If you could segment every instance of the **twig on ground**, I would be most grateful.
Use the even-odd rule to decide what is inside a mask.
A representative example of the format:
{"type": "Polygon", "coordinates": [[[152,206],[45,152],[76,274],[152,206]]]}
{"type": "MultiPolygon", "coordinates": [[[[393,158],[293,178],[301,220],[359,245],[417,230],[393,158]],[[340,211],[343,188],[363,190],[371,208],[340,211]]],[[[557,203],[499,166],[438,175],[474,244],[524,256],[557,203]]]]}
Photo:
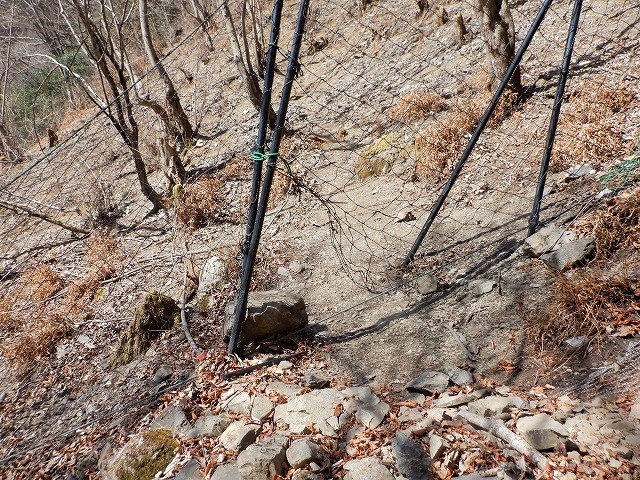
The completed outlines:
{"type": "Polygon", "coordinates": [[[500,420],[487,418],[467,411],[458,411],[457,416],[466,420],[472,424],[485,430],[506,442],[513,448],[531,460],[541,471],[546,471],[548,459],[537,450],[530,446],[524,439],[507,428],[505,424],[500,420]]]}

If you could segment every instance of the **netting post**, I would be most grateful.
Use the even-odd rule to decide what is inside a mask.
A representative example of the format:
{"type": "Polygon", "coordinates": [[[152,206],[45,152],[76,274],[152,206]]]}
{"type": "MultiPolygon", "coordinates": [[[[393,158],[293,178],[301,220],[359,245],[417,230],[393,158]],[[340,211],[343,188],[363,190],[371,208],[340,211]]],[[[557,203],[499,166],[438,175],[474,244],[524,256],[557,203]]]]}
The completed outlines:
{"type": "Polygon", "coordinates": [[[567,80],[570,68],[571,60],[582,7],[582,0],[575,0],[561,68],[560,77],[558,83],[544,151],[537,184],[533,206],[528,225],[528,236],[534,234],[538,225],[541,206],[549,165],[554,143],[567,80]]]}
{"type": "MultiPolygon", "coordinates": [[[[275,63],[277,55],[280,30],[281,16],[283,5],[283,0],[275,0],[272,15],[272,24],[269,43],[266,60],[263,94],[260,111],[260,117],[257,138],[254,152],[258,155],[264,154],[267,134],[269,112],[271,104],[272,89],[275,70],[275,63]]],[[[243,258],[243,269],[245,268],[246,254],[251,238],[254,226],[258,202],[262,173],[262,161],[256,158],[254,158],[249,208],[248,213],[245,239],[242,250],[243,258]]]]}
{"type": "Polygon", "coordinates": [[[457,179],[464,165],[470,156],[480,136],[484,130],[503,93],[506,89],[515,71],[518,67],[535,34],[539,28],[553,0],[545,0],[538,12],[521,45],[510,64],[502,80],[490,103],[476,127],[462,155],[456,165],[436,202],[433,207],[425,223],[405,259],[403,265],[408,266],[414,258],[417,251],[422,243],[432,224],[438,214],[457,179]]]}
{"type": "Polygon", "coordinates": [[[250,284],[265,217],[270,192],[278,156],[278,152],[284,131],[284,125],[294,80],[299,70],[298,58],[305,26],[309,0],[301,0],[296,27],[293,37],[292,46],[289,56],[289,60],[276,121],[275,129],[272,134],[269,154],[262,186],[250,243],[246,255],[246,261],[243,266],[241,282],[235,309],[230,341],[227,350],[229,354],[236,353],[242,325],[245,319],[250,284]]]}

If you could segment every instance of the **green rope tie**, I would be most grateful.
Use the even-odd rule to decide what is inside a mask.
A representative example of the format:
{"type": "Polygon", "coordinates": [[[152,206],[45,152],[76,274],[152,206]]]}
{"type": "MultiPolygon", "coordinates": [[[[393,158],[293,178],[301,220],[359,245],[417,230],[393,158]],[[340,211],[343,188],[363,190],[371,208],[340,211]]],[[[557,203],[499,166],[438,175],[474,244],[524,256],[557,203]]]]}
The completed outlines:
{"type": "Polygon", "coordinates": [[[629,178],[640,165],[640,158],[636,157],[623,162],[619,165],[611,168],[609,172],[599,178],[600,183],[605,187],[614,190],[620,190],[626,187],[629,181],[629,178]]]}
{"type": "Polygon", "coordinates": [[[271,158],[278,159],[284,164],[286,172],[290,175],[292,175],[290,164],[277,152],[270,152],[266,153],[258,151],[252,151],[252,160],[255,162],[263,162],[271,158]]]}

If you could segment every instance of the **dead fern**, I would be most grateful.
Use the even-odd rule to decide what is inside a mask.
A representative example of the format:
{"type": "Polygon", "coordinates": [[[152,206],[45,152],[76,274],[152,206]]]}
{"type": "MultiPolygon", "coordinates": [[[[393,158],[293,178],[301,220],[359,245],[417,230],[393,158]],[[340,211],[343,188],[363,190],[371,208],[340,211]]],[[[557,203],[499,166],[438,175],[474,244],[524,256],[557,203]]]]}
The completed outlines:
{"type": "Polygon", "coordinates": [[[220,179],[208,176],[203,176],[193,182],[186,185],[181,199],[177,199],[177,219],[183,225],[189,228],[196,229],[205,226],[207,223],[222,220],[225,216],[227,198],[222,192],[223,185],[220,179]]]}
{"type": "Polygon", "coordinates": [[[637,248],[640,246],[640,189],[635,190],[626,195],[612,199],[606,209],[600,213],[596,219],[593,234],[595,238],[596,251],[598,258],[605,258],[609,256],[617,250],[630,246],[637,248]]]}

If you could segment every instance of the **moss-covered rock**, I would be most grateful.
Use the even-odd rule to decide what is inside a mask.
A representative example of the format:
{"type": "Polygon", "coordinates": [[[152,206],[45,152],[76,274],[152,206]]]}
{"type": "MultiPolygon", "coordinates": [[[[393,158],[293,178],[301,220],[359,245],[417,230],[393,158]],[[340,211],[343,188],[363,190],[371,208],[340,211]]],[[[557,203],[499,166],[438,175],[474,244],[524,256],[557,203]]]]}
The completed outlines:
{"type": "Polygon", "coordinates": [[[109,462],[103,471],[103,477],[107,480],[152,480],[157,472],[164,470],[174,457],[174,452],[179,445],[178,441],[174,439],[170,430],[166,429],[156,429],[143,432],[133,437],[109,462]]]}
{"type": "Polygon", "coordinates": [[[410,156],[406,143],[402,141],[401,135],[395,133],[391,133],[374,140],[371,144],[361,151],[356,161],[355,167],[356,173],[361,181],[371,176],[378,176],[389,172],[395,162],[406,160],[410,156]]]}
{"type": "Polygon", "coordinates": [[[180,321],[180,311],[175,301],[168,296],[155,292],[151,292],[146,294],[140,303],[136,306],[134,318],[122,335],[115,352],[110,361],[111,367],[116,367],[130,362],[145,352],[162,331],[170,329],[180,321]]]}

